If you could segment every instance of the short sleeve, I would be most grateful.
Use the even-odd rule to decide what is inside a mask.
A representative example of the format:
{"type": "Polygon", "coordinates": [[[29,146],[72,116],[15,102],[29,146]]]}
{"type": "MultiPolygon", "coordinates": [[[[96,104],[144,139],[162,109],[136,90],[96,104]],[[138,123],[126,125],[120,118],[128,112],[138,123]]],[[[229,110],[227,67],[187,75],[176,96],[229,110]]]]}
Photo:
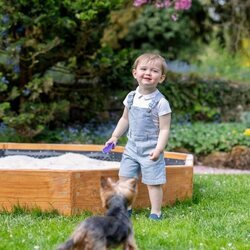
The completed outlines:
{"type": "Polygon", "coordinates": [[[128,94],[123,101],[124,106],[127,107],[128,107],[128,94]]]}
{"type": "Polygon", "coordinates": [[[161,99],[158,104],[157,109],[158,107],[158,115],[161,116],[168,114],[172,112],[170,106],[169,102],[164,98],[161,98],[161,99]]]}

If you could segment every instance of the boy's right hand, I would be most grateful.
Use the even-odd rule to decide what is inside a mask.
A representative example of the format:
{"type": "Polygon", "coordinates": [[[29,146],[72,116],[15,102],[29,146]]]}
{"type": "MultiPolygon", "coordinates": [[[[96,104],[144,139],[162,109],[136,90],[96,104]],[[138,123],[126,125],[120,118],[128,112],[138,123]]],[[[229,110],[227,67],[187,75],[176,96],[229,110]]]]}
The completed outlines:
{"type": "Polygon", "coordinates": [[[116,145],[118,141],[118,138],[114,136],[112,136],[105,144],[105,146],[107,146],[111,143],[114,143],[112,144],[116,145]]]}
{"type": "Polygon", "coordinates": [[[102,151],[104,153],[108,153],[113,149],[114,149],[118,140],[116,136],[115,138],[114,136],[110,138],[105,144],[105,146],[102,151]]]}

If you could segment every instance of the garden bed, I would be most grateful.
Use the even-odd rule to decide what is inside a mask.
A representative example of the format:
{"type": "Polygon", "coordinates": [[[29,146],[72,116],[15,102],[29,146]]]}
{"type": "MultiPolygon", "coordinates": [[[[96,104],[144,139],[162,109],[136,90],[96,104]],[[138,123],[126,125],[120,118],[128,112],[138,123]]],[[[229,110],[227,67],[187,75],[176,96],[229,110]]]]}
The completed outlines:
{"type": "MultiPolygon", "coordinates": [[[[46,167],[38,169],[22,168],[0,168],[0,205],[2,209],[11,210],[13,206],[17,205],[31,208],[36,207],[47,211],[56,209],[60,214],[70,215],[79,213],[83,211],[90,211],[94,213],[102,212],[101,201],[99,196],[100,180],[100,176],[111,177],[117,180],[119,167],[119,163],[124,147],[118,146],[108,155],[101,153],[103,146],[99,145],[47,144],[7,143],[0,143],[0,157],[23,155],[41,158],[59,156],[66,153],[73,153],[82,154],[91,158],[112,161],[117,161],[117,167],[103,167],[92,169],[85,166],[78,168],[71,167],[59,169],[50,169],[46,167]]],[[[165,152],[167,182],[163,187],[164,192],[163,205],[173,205],[177,200],[181,201],[192,197],[193,189],[193,156],[189,154],[170,152],[165,152]]],[[[142,208],[149,207],[150,204],[147,191],[147,187],[143,184],[139,182],[138,189],[138,195],[135,204],[135,208],[142,208]]],[[[16,162],[17,167],[19,162],[16,162]]]]}

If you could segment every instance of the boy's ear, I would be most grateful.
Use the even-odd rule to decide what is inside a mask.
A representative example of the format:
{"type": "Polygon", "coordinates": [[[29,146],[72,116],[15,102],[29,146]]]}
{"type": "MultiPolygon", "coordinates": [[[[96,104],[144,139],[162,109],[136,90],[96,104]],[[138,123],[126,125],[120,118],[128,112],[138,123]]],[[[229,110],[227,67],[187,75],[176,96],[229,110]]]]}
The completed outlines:
{"type": "Polygon", "coordinates": [[[136,80],[136,70],[134,69],[133,68],[132,73],[133,76],[136,80]]]}
{"type": "Polygon", "coordinates": [[[161,83],[165,80],[166,76],[164,73],[161,77],[161,78],[159,82],[160,83],[161,83]]]}

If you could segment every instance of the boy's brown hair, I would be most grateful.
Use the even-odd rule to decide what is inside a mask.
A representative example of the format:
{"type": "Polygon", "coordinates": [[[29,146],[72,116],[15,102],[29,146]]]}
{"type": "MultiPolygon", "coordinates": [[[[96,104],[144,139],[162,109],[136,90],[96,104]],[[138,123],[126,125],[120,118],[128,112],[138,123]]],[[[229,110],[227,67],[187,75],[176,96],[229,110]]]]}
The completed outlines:
{"type": "Polygon", "coordinates": [[[143,54],[136,58],[136,59],[132,67],[132,69],[136,69],[136,68],[141,60],[144,60],[148,62],[151,61],[156,61],[156,60],[161,62],[162,66],[162,74],[165,75],[166,75],[168,67],[167,68],[167,64],[164,58],[158,54],[152,53],[145,53],[143,54]]]}

